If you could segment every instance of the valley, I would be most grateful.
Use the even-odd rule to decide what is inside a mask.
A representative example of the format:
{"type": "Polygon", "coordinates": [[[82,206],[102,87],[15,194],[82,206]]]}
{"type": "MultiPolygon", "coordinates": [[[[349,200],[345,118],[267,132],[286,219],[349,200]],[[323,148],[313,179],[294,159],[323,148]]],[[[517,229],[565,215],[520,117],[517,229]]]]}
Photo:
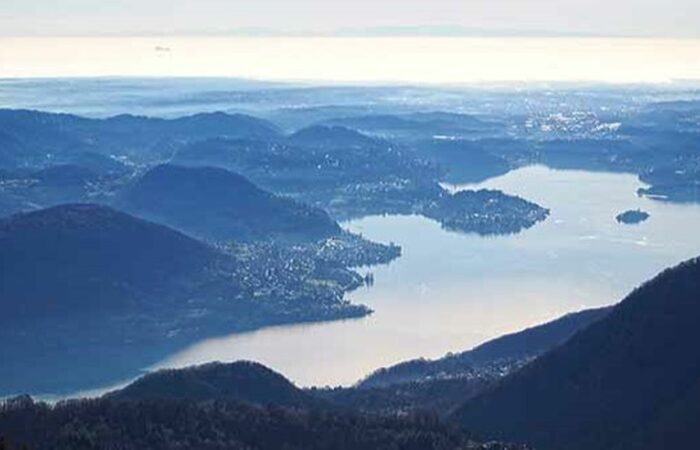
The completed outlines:
{"type": "Polygon", "coordinates": [[[2,379],[2,394],[25,392],[54,395],[95,388],[136,376],[142,369],[203,339],[288,324],[300,324],[366,317],[373,312],[369,306],[349,301],[348,295],[373,281],[372,274],[358,272],[358,267],[389,263],[402,255],[400,245],[375,242],[341,228],[335,218],[378,213],[430,215],[453,229],[485,235],[516,233],[546,219],[548,211],[537,204],[498,192],[477,192],[472,195],[451,194],[437,183],[438,170],[418,157],[412,150],[347,129],[317,127],[285,135],[272,123],[243,114],[203,113],[169,120],[122,114],[105,119],[24,110],[1,110],[0,116],[3,144],[0,203],[7,218],[2,273],[6,286],[1,302],[7,306],[2,347],[10,358],[2,379]],[[152,247],[132,248],[159,235],[175,234],[208,254],[197,271],[167,276],[169,260],[198,265],[187,253],[148,253],[152,247]],[[150,275],[137,273],[139,254],[157,258],[150,275]],[[60,374],[47,380],[24,376],[34,366],[60,374]],[[62,227],[69,238],[60,246],[51,241],[52,227],[62,227]],[[34,316],[30,306],[50,300],[56,307],[34,316]],[[110,362],[95,368],[90,362],[100,353],[111,354],[110,362]],[[36,267],[13,262],[17,259],[37,261],[36,267]],[[111,302],[123,303],[122,308],[110,313],[111,302]],[[379,190],[364,191],[365,186],[385,186],[379,190]],[[33,240],[47,245],[22,247],[33,240]],[[34,276],[46,281],[33,287],[34,276]],[[153,231],[142,236],[139,227],[153,231]],[[18,358],[22,354],[35,355],[28,359],[18,358]],[[124,230],[122,238],[112,234],[124,230]]]}
{"type": "Polygon", "coordinates": [[[163,97],[155,80],[0,80],[0,120],[0,400],[0,450],[85,448],[324,449],[346,448],[527,450],[662,448],[665,441],[687,445],[697,422],[697,356],[691,345],[696,339],[700,205],[698,194],[699,93],[692,83],[657,85],[358,86],[254,82],[231,79],[168,80],[169,98],[163,97]],[[38,95],[48,87],[63,92],[60,105],[38,95]]]}

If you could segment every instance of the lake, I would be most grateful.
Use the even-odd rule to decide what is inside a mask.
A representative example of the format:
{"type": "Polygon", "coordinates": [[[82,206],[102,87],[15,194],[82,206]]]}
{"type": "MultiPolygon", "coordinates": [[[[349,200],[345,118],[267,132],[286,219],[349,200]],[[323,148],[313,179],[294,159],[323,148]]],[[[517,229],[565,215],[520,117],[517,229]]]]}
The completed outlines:
{"type": "Polygon", "coordinates": [[[466,350],[488,339],[549,320],[569,312],[618,302],[632,289],[661,270],[700,253],[700,206],[671,204],[638,197],[635,191],[644,185],[633,175],[550,169],[542,166],[528,166],[476,185],[448,186],[452,190],[490,188],[525,197],[551,209],[549,219],[515,236],[486,237],[445,231],[435,222],[418,216],[373,216],[345,223],[344,227],[376,241],[400,243],[404,256],[388,265],[361,269],[375,274],[375,285],[351,293],[350,300],[370,306],[376,312],[368,318],[336,322],[275,327],[253,332],[202,341],[160,362],[156,367],[178,367],[210,361],[257,360],[281,372],[302,386],[352,384],[377,368],[415,357],[440,357],[446,353],[466,350]],[[633,226],[616,223],[615,215],[637,207],[652,214],[648,221],[633,226]]]}

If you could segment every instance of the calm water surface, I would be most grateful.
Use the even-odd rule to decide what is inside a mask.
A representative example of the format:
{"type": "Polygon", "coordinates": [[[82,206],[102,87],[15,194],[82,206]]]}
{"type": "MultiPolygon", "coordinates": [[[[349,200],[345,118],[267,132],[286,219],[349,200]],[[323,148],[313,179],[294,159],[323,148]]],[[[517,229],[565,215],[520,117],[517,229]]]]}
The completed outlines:
{"type": "Polygon", "coordinates": [[[636,190],[642,185],[633,175],[554,170],[534,165],[476,185],[449,186],[453,189],[495,188],[533,200],[551,209],[550,219],[516,236],[486,237],[448,232],[431,220],[414,216],[374,216],[346,223],[344,227],[375,240],[403,245],[403,256],[389,265],[367,269],[375,274],[375,286],[351,293],[351,300],[371,306],[376,314],[363,319],[319,324],[278,327],[201,342],[159,363],[156,367],[177,367],[214,360],[254,359],[280,371],[302,386],[351,384],[378,367],[417,357],[439,357],[450,351],[462,351],[493,337],[548,320],[568,312],[616,302],[637,285],[664,268],[700,254],[700,206],[674,205],[637,197],[636,190]],[[652,215],[647,222],[633,226],[617,224],[614,217],[621,211],[640,207],[652,215]]]}

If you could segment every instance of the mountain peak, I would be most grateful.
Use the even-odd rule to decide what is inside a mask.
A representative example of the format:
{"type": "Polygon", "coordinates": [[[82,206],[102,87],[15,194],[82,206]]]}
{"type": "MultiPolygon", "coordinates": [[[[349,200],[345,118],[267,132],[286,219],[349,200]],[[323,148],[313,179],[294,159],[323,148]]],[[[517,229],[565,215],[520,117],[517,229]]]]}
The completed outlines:
{"type": "Polygon", "coordinates": [[[162,399],[184,399],[200,401],[212,400],[233,401],[261,404],[274,404],[295,407],[310,406],[318,402],[296,386],[283,376],[261,364],[249,361],[238,361],[230,363],[214,362],[181,369],[165,369],[148,374],[124,388],[106,395],[111,398],[123,400],[162,399]]]}
{"type": "Polygon", "coordinates": [[[297,240],[318,240],[340,233],[340,228],[325,212],[260,189],[244,177],[224,169],[208,167],[184,167],[169,165],[161,165],[152,169],[142,176],[123,196],[118,203],[131,212],[162,222],[191,234],[215,240],[265,240],[273,238],[297,240]]]}

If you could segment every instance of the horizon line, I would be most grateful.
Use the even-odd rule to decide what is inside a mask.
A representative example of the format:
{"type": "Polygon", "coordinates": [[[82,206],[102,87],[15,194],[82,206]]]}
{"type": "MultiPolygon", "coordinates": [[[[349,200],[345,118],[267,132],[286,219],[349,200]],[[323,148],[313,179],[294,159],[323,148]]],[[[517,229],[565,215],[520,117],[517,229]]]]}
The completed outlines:
{"type": "Polygon", "coordinates": [[[266,37],[313,38],[394,38],[430,37],[443,38],[453,37],[458,38],[580,38],[625,39],[700,39],[700,32],[665,35],[650,33],[607,33],[588,31],[572,30],[486,28],[472,27],[457,25],[409,25],[399,26],[348,27],[327,30],[319,29],[284,29],[269,27],[234,27],[226,29],[205,30],[201,29],[149,30],[136,31],[132,30],[116,30],[112,31],[96,30],[54,32],[46,31],[16,32],[0,33],[0,38],[91,38],[182,37],[262,38],[266,37]]]}

